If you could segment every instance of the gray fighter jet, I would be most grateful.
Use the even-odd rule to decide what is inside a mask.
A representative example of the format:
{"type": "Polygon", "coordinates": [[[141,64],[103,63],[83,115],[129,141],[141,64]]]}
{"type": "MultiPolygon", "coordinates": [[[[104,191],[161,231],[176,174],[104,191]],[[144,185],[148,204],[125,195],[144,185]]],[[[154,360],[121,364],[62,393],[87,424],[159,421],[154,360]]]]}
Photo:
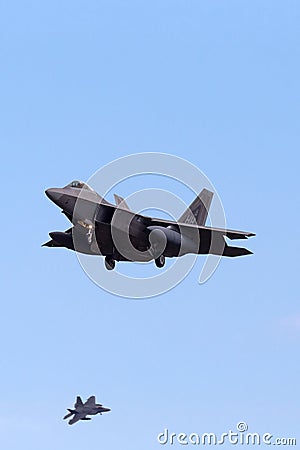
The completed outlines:
{"type": "Polygon", "coordinates": [[[49,233],[51,240],[42,245],[49,247],[63,247],[90,255],[98,255],[105,256],[105,265],[108,270],[114,269],[116,261],[147,261],[154,260],[157,267],[164,267],[166,257],[179,257],[188,253],[201,254],[211,254],[232,257],[251,254],[252,252],[244,248],[228,246],[225,237],[231,240],[240,239],[246,239],[255,233],[209,227],[205,225],[213,195],[209,190],[203,189],[190,206],[177,221],[153,218],[132,211],[122,197],[115,195],[116,205],[108,202],[89,186],[81,181],[74,181],[62,188],[50,188],[45,191],[46,195],[57,205],[72,223],[73,227],[63,232],[57,231],[49,233]]]}
{"type": "Polygon", "coordinates": [[[100,414],[100,415],[104,412],[109,412],[111,409],[103,407],[104,406],[100,404],[96,404],[95,396],[89,397],[87,401],[83,404],[81,397],[77,396],[76,402],[73,409],[66,409],[70,412],[64,416],[64,420],[72,416],[73,415],[72,419],[70,419],[68,423],[71,425],[81,420],[90,420],[92,419],[86,416],[93,415],[100,414]]]}

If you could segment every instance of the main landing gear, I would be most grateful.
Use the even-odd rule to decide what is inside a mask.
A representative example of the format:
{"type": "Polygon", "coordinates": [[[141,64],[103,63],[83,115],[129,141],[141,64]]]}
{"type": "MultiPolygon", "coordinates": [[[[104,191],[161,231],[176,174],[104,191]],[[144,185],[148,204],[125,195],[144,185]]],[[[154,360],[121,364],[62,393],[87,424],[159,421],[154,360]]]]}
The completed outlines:
{"type": "Polygon", "coordinates": [[[158,268],[162,268],[165,264],[165,257],[166,256],[162,255],[161,256],[156,259],[155,258],[155,263],[158,268]]]}
{"type": "MultiPolygon", "coordinates": [[[[106,256],[105,259],[105,266],[107,270],[113,270],[115,267],[115,258],[114,260],[112,256],[106,256]]],[[[155,259],[155,265],[159,268],[160,268],[164,267],[165,263],[165,257],[166,256],[162,255],[155,259]]]]}
{"type": "Polygon", "coordinates": [[[115,267],[115,261],[112,257],[108,256],[106,256],[105,259],[105,266],[107,270],[113,270],[115,267]]]}

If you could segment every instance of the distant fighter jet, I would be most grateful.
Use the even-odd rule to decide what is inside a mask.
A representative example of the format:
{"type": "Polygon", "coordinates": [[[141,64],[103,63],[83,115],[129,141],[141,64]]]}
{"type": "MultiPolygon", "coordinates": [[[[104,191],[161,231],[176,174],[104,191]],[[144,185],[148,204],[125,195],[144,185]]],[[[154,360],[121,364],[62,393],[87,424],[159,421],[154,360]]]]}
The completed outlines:
{"type": "Polygon", "coordinates": [[[55,247],[63,247],[87,254],[105,256],[105,265],[108,270],[114,269],[116,261],[147,261],[154,260],[157,267],[164,267],[166,257],[179,257],[188,253],[201,254],[211,254],[232,257],[251,254],[252,252],[244,248],[228,246],[224,238],[234,239],[246,239],[256,234],[248,232],[231,230],[209,227],[205,225],[213,195],[209,190],[203,189],[190,206],[181,216],[177,222],[169,220],[153,218],[131,211],[123,198],[115,195],[116,206],[108,202],[85,183],[78,181],[74,181],[62,188],[50,188],[45,191],[46,195],[57,205],[72,223],[73,227],[63,232],[58,231],[49,233],[51,239],[42,246],[55,247]]]}
{"type": "Polygon", "coordinates": [[[102,412],[109,412],[111,409],[103,407],[104,406],[100,404],[96,404],[95,400],[95,396],[89,397],[87,401],[83,404],[81,397],[77,396],[76,402],[74,406],[75,409],[66,409],[70,412],[64,416],[64,420],[72,416],[73,414],[73,418],[67,422],[71,425],[81,420],[92,420],[86,415],[91,415],[102,414],[102,412]]]}

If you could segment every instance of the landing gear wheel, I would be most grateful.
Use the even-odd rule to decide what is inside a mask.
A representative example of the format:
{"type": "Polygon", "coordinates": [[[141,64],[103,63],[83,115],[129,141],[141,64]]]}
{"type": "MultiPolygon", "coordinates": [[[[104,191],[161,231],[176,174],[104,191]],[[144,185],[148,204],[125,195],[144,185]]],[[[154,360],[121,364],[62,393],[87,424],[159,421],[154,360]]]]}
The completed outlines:
{"type": "Polygon", "coordinates": [[[113,258],[106,256],[105,259],[105,266],[107,270],[113,270],[115,267],[115,260],[113,258]]]}
{"type": "Polygon", "coordinates": [[[155,259],[155,263],[158,268],[162,268],[165,264],[165,256],[163,255],[162,254],[159,258],[155,259]]]}

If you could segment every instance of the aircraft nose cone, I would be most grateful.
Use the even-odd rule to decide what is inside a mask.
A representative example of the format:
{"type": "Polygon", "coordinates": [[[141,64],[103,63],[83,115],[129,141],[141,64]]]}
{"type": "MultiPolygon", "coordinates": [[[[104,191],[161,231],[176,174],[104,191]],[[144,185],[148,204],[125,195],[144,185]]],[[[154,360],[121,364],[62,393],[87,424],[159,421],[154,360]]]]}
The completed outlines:
{"type": "Polygon", "coordinates": [[[49,199],[53,202],[66,213],[72,215],[75,207],[76,200],[77,198],[73,195],[69,195],[69,193],[65,191],[65,188],[50,188],[45,191],[45,193],[49,199]]]}
{"type": "Polygon", "coordinates": [[[56,204],[58,204],[59,200],[61,196],[61,194],[57,192],[58,191],[54,188],[50,188],[46,190],[45,193],[49,199],[55,203],[56,204]]]}

